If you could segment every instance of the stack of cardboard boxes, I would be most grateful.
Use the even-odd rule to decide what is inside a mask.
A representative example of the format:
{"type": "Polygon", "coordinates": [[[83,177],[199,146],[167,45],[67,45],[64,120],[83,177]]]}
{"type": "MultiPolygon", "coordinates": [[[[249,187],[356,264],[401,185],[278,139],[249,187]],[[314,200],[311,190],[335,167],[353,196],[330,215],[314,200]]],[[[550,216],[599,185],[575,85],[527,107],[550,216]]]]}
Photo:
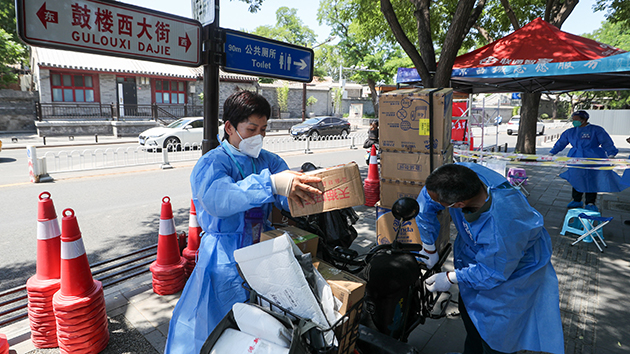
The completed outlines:
{"type": "MultiPolygon", "coordinates": [[[[453,149],[451,143],[451,125],[453,92],[451,88],[439,89],[421,89],[417,88],[392,91],[381,96],[379,100],[379,140],[381,151],[381,165],[380,204],[377,208],[377,244],[393,242],[398,227],[402,228],[399,237],[400,242],[421,243],[419,230],[414,219],[400,225],[396,224],[390,210],[395,201],[402,197],[410,197],[416,199],[423,187],[426,178],[431,172],[431,159],[434,169],[444,164],[452,162],[453,149]],[[430,120],[432,120],[433,138],[433,153],[431,157],[430,120]]],[[[440,236],[444,235],[448,241],[450,218],[446,211],[439,216],[442,227],[440,236]]]]}

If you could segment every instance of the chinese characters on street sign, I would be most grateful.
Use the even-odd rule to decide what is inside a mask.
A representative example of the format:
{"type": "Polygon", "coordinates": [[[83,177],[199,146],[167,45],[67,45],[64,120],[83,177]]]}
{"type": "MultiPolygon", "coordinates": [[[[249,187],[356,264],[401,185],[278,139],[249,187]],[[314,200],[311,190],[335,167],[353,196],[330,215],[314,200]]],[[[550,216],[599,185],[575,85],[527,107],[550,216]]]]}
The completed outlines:
{"type": "Polygon", "coordinates": [[[202,63],[200,48],[201,25],[198,21],[117,2],[109,2],[94,0],[17,0],[17,13],[18,31],[22,40],[31,45],[146,60],[163,62],[171,64],[196,67],[202,63]]]}
{"type": "Polygon", "coordinates": [[[225,49],[226,57],[224,71],[260,76],[307,82],[312,81],[314,56],[312,49],[273,40],[237,31],[226,29],[225,49]]]}

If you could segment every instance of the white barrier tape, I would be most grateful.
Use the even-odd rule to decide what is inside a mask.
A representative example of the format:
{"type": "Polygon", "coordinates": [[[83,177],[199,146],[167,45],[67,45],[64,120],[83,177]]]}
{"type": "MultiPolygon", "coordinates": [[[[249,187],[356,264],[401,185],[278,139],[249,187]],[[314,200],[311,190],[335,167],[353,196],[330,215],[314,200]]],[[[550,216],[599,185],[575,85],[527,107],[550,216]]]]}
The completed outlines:
{"type": "Polygon", "coordinates": [[[543,155],[520,154],[506,153],[483,152],[462,150],[454,150],[454,155],[471,158],[476,158],[491,157],[506,160],[510,160],[510,164],[530,165],[552,167],[566,167],[586,169],[605,170],[622,170],[630,168],[630,160],[624,159],[585,158],[562,157],[543,155]]]}
{"type": "Polygon", "coordinates": [[[165,220],[160,219],[159,230],[159,235],[170,235],[176,233],[175,223],[173,218],[165,220]]]}
{"type": "Polygon", "coordinates": [[[77,258],[85,254],[85,250],[83,242],[81,238],[75,241],[67,242],[62,242],[61,247],[61,259],[69,260],[77,258]]]}
{"type": "Polygon", "coordinates": [[[193,227],[194,228],[199,227],[198,221],[196,215],[192,214],[190,214],[189,217],[189,227],[193,227]]]}
{"type": "Polygon", "coordinates": [[[58,237],[62,234],[61,233],[57,218],[51,220],[40,222],[38,220],[37,227],[37,240],[46,240],[58,237]]]}

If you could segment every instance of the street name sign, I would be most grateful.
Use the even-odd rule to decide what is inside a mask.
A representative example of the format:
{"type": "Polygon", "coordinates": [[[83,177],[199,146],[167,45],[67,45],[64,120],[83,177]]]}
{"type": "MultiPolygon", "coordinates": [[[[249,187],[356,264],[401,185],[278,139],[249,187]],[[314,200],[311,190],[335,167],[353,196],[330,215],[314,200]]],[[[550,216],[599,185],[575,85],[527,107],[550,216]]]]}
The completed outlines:
{"type": "Polygon", "coordinates": [[[96,0],[16,0],[18,32],[21,39],[29,45],[144,60],[194,67],[200,66],[202,62],[201,49],[201,36],[202,26],[198,21],[119,2],[96,0]]]}
{"type": "Polygon", "coordinates": [[[191,0],[193,18],[197,20],[204,26],[214,23],[215,11],[215,0],[191,0]]]}
{"type": "Polygon", "coordinates": [[[223,69],[228,72],[305,82],[312,82],[313,74],[314,53],[312,49],[282,42],[234,30],[225,29],[225,49],[226,57],[223,69]]]}

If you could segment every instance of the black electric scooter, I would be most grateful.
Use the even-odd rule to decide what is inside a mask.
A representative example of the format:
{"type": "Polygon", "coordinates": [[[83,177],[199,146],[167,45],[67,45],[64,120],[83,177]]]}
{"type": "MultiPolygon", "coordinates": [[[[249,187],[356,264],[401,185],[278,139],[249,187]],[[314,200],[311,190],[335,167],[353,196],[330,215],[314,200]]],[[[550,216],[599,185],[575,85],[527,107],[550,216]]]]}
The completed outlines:
{"type": "MultiPolygon", "coordinates": [[[[327,236],[313,223],[305,223],[304,219],[290,218],[298,223],[298,227],[311,231],[322,237],[323,252],[319,252],[319,257],[339,268],[362,277],[367,282],[362,315],[358,347],[366,346],[365,339],[371,339],[370,349],[366,353],[410,353],[414,351],[401,351],[391,340],[405,343],[413,330],[428,319],[438,319],[446,316],[446,308],[451,299],[451,294],[447,292],[432,293],[426,289],[425,280],[434,274],[439,273],[452,248],[450,243],[438,251],[439,261],[430,269],[419,259],[427,257],[419,254],[422,249],[422,244],[401,243],[397,240],[401,229],[397,230],[394,242],[373,247],[367,254],[361,255],[354,250],[340,246],[332,247],[326,243],[327,236]]],[[[416,200],[409,198],[400,198],[393,204],[392,213],[399,225],[414,218],[419,213],[419,206],[416,200]]]]}

